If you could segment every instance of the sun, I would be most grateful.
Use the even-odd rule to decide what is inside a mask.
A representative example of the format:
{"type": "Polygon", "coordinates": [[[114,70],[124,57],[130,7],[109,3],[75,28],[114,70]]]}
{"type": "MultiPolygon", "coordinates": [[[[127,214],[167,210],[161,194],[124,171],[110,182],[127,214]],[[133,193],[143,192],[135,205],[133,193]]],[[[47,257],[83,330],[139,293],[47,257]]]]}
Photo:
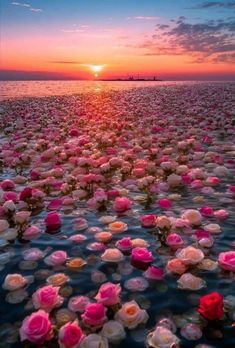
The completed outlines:
{"type": "Polygon", "coordinates": [[[98,73],[101,72],[104,67],[104,65],[100,65],[92,64],[93,65],[89,65],[89,67],[94,73],[98,73]]]}

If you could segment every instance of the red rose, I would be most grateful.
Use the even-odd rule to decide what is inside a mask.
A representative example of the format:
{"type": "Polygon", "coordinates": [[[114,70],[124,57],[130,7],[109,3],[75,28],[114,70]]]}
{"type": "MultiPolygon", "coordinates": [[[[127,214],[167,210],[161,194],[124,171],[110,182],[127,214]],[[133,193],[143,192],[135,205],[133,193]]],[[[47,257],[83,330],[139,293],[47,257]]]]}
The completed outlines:
{"type": "Polygon", "coordinates": [[[223,296],[219,293],[217,292],[213,292],[209,294],[201,297],[200,300],[198,311],[203,317],[209,320],[218,320],[222,317],[224,312],[223,307],[223,296]]]}

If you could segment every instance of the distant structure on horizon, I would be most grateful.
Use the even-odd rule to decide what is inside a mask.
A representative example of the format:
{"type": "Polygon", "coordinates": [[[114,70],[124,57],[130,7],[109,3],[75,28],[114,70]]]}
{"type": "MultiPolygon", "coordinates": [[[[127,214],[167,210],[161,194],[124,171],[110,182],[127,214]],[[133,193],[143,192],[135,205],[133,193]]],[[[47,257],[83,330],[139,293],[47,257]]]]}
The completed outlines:
{"type": "Polygon", "coordinates": [[[130,76],[126,78],[122,78],[108,79],[99,79],[99,81],[163,81],[163,80],[158,78],[155,76],[152,77],[154,78],[140,78],[138,74],[138,76],[136,79],[134,76],[130,76]]]}

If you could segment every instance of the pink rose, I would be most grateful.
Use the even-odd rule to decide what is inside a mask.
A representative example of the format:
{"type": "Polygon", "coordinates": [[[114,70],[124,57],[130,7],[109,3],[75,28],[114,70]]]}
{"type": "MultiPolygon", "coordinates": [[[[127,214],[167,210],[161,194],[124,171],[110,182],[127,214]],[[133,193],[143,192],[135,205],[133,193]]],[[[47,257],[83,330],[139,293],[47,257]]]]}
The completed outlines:
{"type": "Polygon", "coordinates": [[[66,252],[62,250],[59,250],[54,252],[45,259],[45,263],[52,266],[61,265],[65,262],[67,258],[67,254],[66,252]]]}
{"type": "Polygon", "coordinates": [[[130,237],[125,237],[121,239],[116,242],[115,246],[120,249],[120,250],[124,252],[124,251],[128,251],[132,249],[132,242],[130,237]]]}
{"type": "Polygon", "coordinates": [[[165,209],[171,208],[172,206],[172,204],[170,200],[166,198],[162,198],[157,201],[157,202],[160,207],[160,208],[165,209]]]}
{"type": "Polygon", "coordinates": [[[39,344],[39,345],[43,344],[46,340],[50,340],[53,336],[52,327],[52,325],[49,319],[49,314],[47,313],[43,310],[37,310],[39,311],[33,313],[25,318],[19,331],[21,341],[28,340],[33,343],[39,344]]]}
{"type": "Polygon", "coordinates": [[[48,312],[50,312],[53,308],[58,307],[63,303],[64,299],[58,294],[59,290],[59,287],[55,287],[51,285],[48,285],[41,288],[40,288],[35,292],[34,293],[32,297],[34,307],[37,309],[39,308],[44,310],[48,312]]]}
{"type": "Polygon", "coordinates": [[[64,325],[60,328],[58,336],[59,342],[59,347],[62,348],[74,348],[78,347],[81,342],[85,337],[85,336],[77,321],[73,321],[75,322],[69,322],[64,325]]]}
{"type": "Polygon", "coordinates": [[[19,198],[20,200],[25,201],[30,198],[32,197],[32,188],[28,187],[25,187],[21,192],[19,198]]]}
{"type": "Polygon", "coordinates": [[[130,209],[132,204],[131,200],[129,198],[125,197],[116,197],[114,202],[114,206],[113,207],[115,211],[120,213],[125,212],[125,211],[130,209]]]}
{"type": "Polygon", "coordinates": [[[54,211],[48,213],[44,221],[45,221],[46,227],[50,230],[54,230],[60,227],[61,223],[61,221],[60,214],[54,211]]]}
{"type": "Polygon", "coordinates": [[[121,288],[119,284],[114,284],[110,282],[109,282],[102,285],[101,286],[95,298],[97,301],[98,302],[103,304],[106,306],[110,306],[116,304],[120,302],[120,298],[119,297],[121,290],[121,288]]]}
{"type": "Polygon", "coordinates": [[[16,192],[10,191],[6,191],[8,192],[4,192],[3,196],[3,200],[6,201],[12,200],[15,204],[18,200],[18,194],[16,192]]]}
{"type": "Polygon", "coordinates": [[[27,227],[25,231],[24,230],[22,238],[25,240],[30,240],[34,238],[38,237],[41,231],[40,230],[37,226],[33,225],[32,225],[28,227],[27,227]]]}
{"type": "Polygon", "coordinates": [[[166,244],[173,249],[176,249],[180,247],[184,244],[184,241],[179,234],[175,233],[171,233],[167,236],[166,240],[166,244]]]}
{"type": "Polygon", "coordinates": [[[217,219],[221,220],[226,219],[229,215],[230,214],[226,211],[227,210],[222,209],[214,211],[214,215],[217,219]]]}
{"type": "Polygon", "coordinates": [[[235,272],[235,251],[226,251],[228,252],[223,252],[219,254],[218,262],[219,262],[220,267],[226,270],[230,271],[235,272]]]}
{"type": "Polygon", "coordinates": [[[161,269],[155,266],[149,266],[147,270],[146,270],[144,274],[146,278],[151,279],[158,280],[162,280],[164,277],[164,273],[163,269],[161,269]]]}
{"type": "Polygon", "coordinates": [[[86,306],[84,314],[81,316],[83,320],[83,322],[87,325],[96,326],[101,326],[107,321],[106,312],[107,310],[103,304],[99,303],[91,303],[86,306]]]}
{"type": "Polygon", "coordinates": [[[15,188],[15,185],[13,181],[9,179],[6,179],[1,182],[1,186],[2,190],[6,191],[7,190],[11,190],[15,188]]]}
{"type": "Polygon", "coordinates": [[[146,214],[148,215],[144,215],[140,218],[141,224],[144,227],[155,227],[156,225],[156,215],[152,214],[146,214]]]}
{"type": "Polygon", "coordinates": [[[138,261],[146,263],[149,263],[153,261],[154,259],[151,252],[146,248],[144,247],[137,247],[132,250],[132,252],[131,257],[132,261],[138,261]]]}

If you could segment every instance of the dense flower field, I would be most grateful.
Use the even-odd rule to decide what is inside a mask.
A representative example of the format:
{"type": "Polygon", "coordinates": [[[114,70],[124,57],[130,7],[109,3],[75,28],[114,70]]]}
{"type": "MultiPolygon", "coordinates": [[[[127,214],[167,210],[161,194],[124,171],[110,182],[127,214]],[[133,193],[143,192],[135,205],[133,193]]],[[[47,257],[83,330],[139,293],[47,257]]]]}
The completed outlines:
{"type": "Polygon", "coordinates": [[[162,348],[193,347],[235,347],[235,233],[234,229],[235,183],[235,85],[231,83],[202,84],[150,87],[118,91],[100,91],[71,96],[19,99],[2,101],[0,108],[0,247],[1,290],[0,347],[55,347],[66,348],[149,347],[162,348]]]}

